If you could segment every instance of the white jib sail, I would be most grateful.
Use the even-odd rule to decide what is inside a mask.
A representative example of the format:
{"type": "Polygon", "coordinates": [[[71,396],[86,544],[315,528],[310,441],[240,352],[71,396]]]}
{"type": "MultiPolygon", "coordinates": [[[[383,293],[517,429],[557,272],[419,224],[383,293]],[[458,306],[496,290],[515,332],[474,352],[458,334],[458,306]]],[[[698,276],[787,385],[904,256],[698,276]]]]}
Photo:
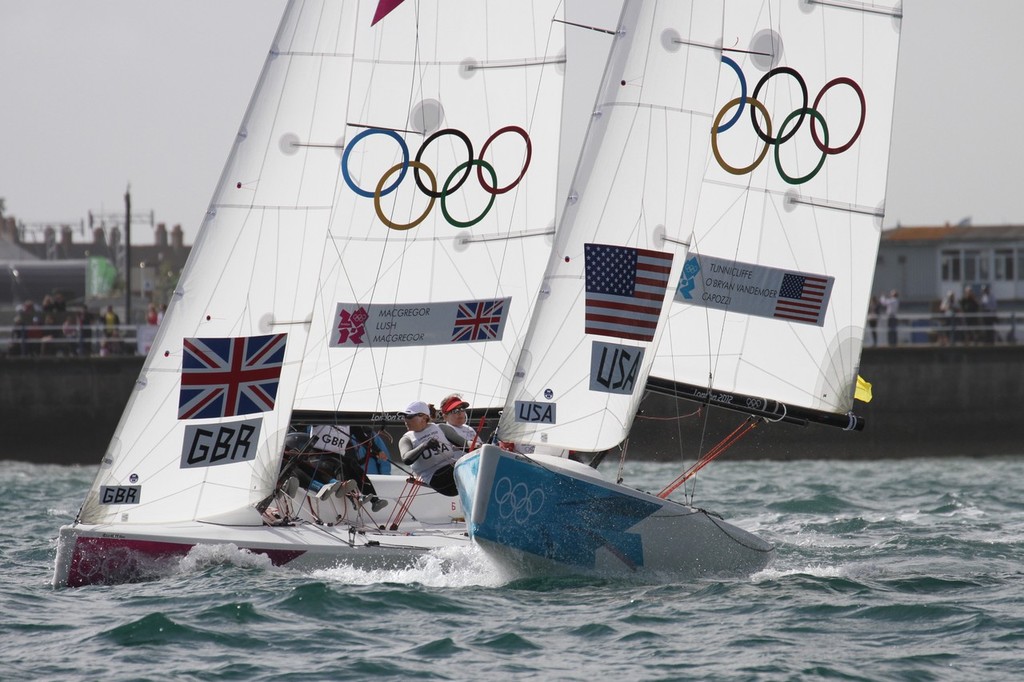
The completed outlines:
{"type": "Polygon", "coordinates": [[[594,451],[614,446],[626,437],[642,394],[661,326],[658,321],[682,268],[703,176],[718,77],[722,18],[720,2],[626,2],[572,190],[556,239],[536,310],[499,428],[502,438],[521,443],[594,451]]]}

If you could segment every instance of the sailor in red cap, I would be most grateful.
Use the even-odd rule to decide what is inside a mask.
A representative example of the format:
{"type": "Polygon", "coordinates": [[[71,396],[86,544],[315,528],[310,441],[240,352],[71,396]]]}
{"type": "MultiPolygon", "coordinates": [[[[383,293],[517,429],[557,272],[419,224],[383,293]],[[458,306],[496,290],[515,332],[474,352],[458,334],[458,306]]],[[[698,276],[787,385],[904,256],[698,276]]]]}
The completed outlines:
{"type": "Polygon", "coordinates": [[[466,410],[470,405],[458,394],[450,394],[441,400],[441,412],[444,422],[441,426],[446,435],[451,442],[467,451],[480,445],[476,431],[467,424],[468,416],[466,410]]]}

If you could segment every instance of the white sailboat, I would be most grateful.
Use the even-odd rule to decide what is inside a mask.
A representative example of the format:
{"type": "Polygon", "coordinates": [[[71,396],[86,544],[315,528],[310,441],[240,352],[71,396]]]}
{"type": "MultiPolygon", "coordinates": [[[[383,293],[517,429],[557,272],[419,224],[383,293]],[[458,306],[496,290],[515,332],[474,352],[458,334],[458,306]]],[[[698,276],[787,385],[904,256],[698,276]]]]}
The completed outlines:
{"type": "Polygon", "coordinates": [[[369,477],[386,507],[377,509],[340,484],[317,491],[300,487],[281,469],[286,435],[295,426],[385,424],[412,400],[437,398],[455,389],[479,411],[502,406],[554,233],[564,62],[562,9],[558,0],[539,0],[526,9],[518,0],[292,0],[287,7],[190,257],[127,406],[75,523],[60,529],[54,585],[71,586],[157,577],[197,545],[228,545],[269,556],[274,563],[307,568],[340,562],[375,567],[410,561],[433,548],[468,544],[460,501],[408,483],[406,474],[369,477]]]}
{"type": "MultiPolygon", "coordinates": [[[[500,425],[501,437],[526,452],[531,448],[599,452],[627,440],[644,388],[737,410],[764,420],[812,421],[854,429],[863,425],[851,411],[884,204],[901,8],[898,1],[754,0],[735,2],[626,2],[580,162],[500,425]]],[[[455,469],[470,532],[479,545],[502,561],[573,572],[702,574],[751,573],[769,564],[774,553],[771,544],[707,511],[668,499],[672,485],[657,494],[634,490],[570,460],[487,447],[462,459],[455,469]]]]}

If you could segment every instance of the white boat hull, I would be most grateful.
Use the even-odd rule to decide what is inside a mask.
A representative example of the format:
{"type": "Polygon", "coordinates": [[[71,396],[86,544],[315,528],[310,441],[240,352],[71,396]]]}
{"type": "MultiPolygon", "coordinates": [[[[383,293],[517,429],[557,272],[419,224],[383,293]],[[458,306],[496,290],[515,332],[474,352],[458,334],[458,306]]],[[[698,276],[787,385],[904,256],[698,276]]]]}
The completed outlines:
{"type": "Polygon", "coordinates": [[[389,569],[409,566],[429,550],[470,544],[459,499],[443,496],[428,488],[416,485],[416,495],[404,476],[371,476],[379,497],[390,503],[377,513],[351,497],[327,495],[321,500],[301,489],[286,499],[280,493],[262,517],[270,521],[260,524],[259,515],[252,509],[253,525],[215,523],[208,521],[190,521],[162,524],[112,524],[98,525],[74,524],[60,528],[53,584],[57,588],[148,580],[169,574],[196,545],[230,545],[249,552],[266,555],[272,564],[301,569],[326,568],[342,564],[369,569],[389,569]],[[275,514],[290,519],[286,524],[275,525],[275,514]]]}
{"type": "Polygon", "coordinates": [[[605,575],[643,573],[686,576],[725,575],[748,575],[766,567],[775,558],[772,544],[705,511],[604,480],[597,471],[570,460],[544,456],[523,456],[488,445],[460,460],[455,469],[470,536],[489,556],[513,568],[528,567],[563,572],[605,575]]]}

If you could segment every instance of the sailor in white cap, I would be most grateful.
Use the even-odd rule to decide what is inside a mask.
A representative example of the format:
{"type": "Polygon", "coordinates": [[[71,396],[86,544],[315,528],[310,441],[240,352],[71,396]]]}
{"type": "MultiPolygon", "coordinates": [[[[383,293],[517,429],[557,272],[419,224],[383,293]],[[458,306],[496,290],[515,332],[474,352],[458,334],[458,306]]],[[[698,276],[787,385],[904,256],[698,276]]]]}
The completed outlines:
{"type": "Polygon", "coordinates": [[[414,475],[425,484],[444,495],[451,497],[459,495],[454,480],[454,464],[459,456],[456,449],[432,419],[436,412],[433,407],[422,401],[413,401],[401,413],[408,429],[399,442],[399,448],[402,461],[411,468],[414,475]]]}

